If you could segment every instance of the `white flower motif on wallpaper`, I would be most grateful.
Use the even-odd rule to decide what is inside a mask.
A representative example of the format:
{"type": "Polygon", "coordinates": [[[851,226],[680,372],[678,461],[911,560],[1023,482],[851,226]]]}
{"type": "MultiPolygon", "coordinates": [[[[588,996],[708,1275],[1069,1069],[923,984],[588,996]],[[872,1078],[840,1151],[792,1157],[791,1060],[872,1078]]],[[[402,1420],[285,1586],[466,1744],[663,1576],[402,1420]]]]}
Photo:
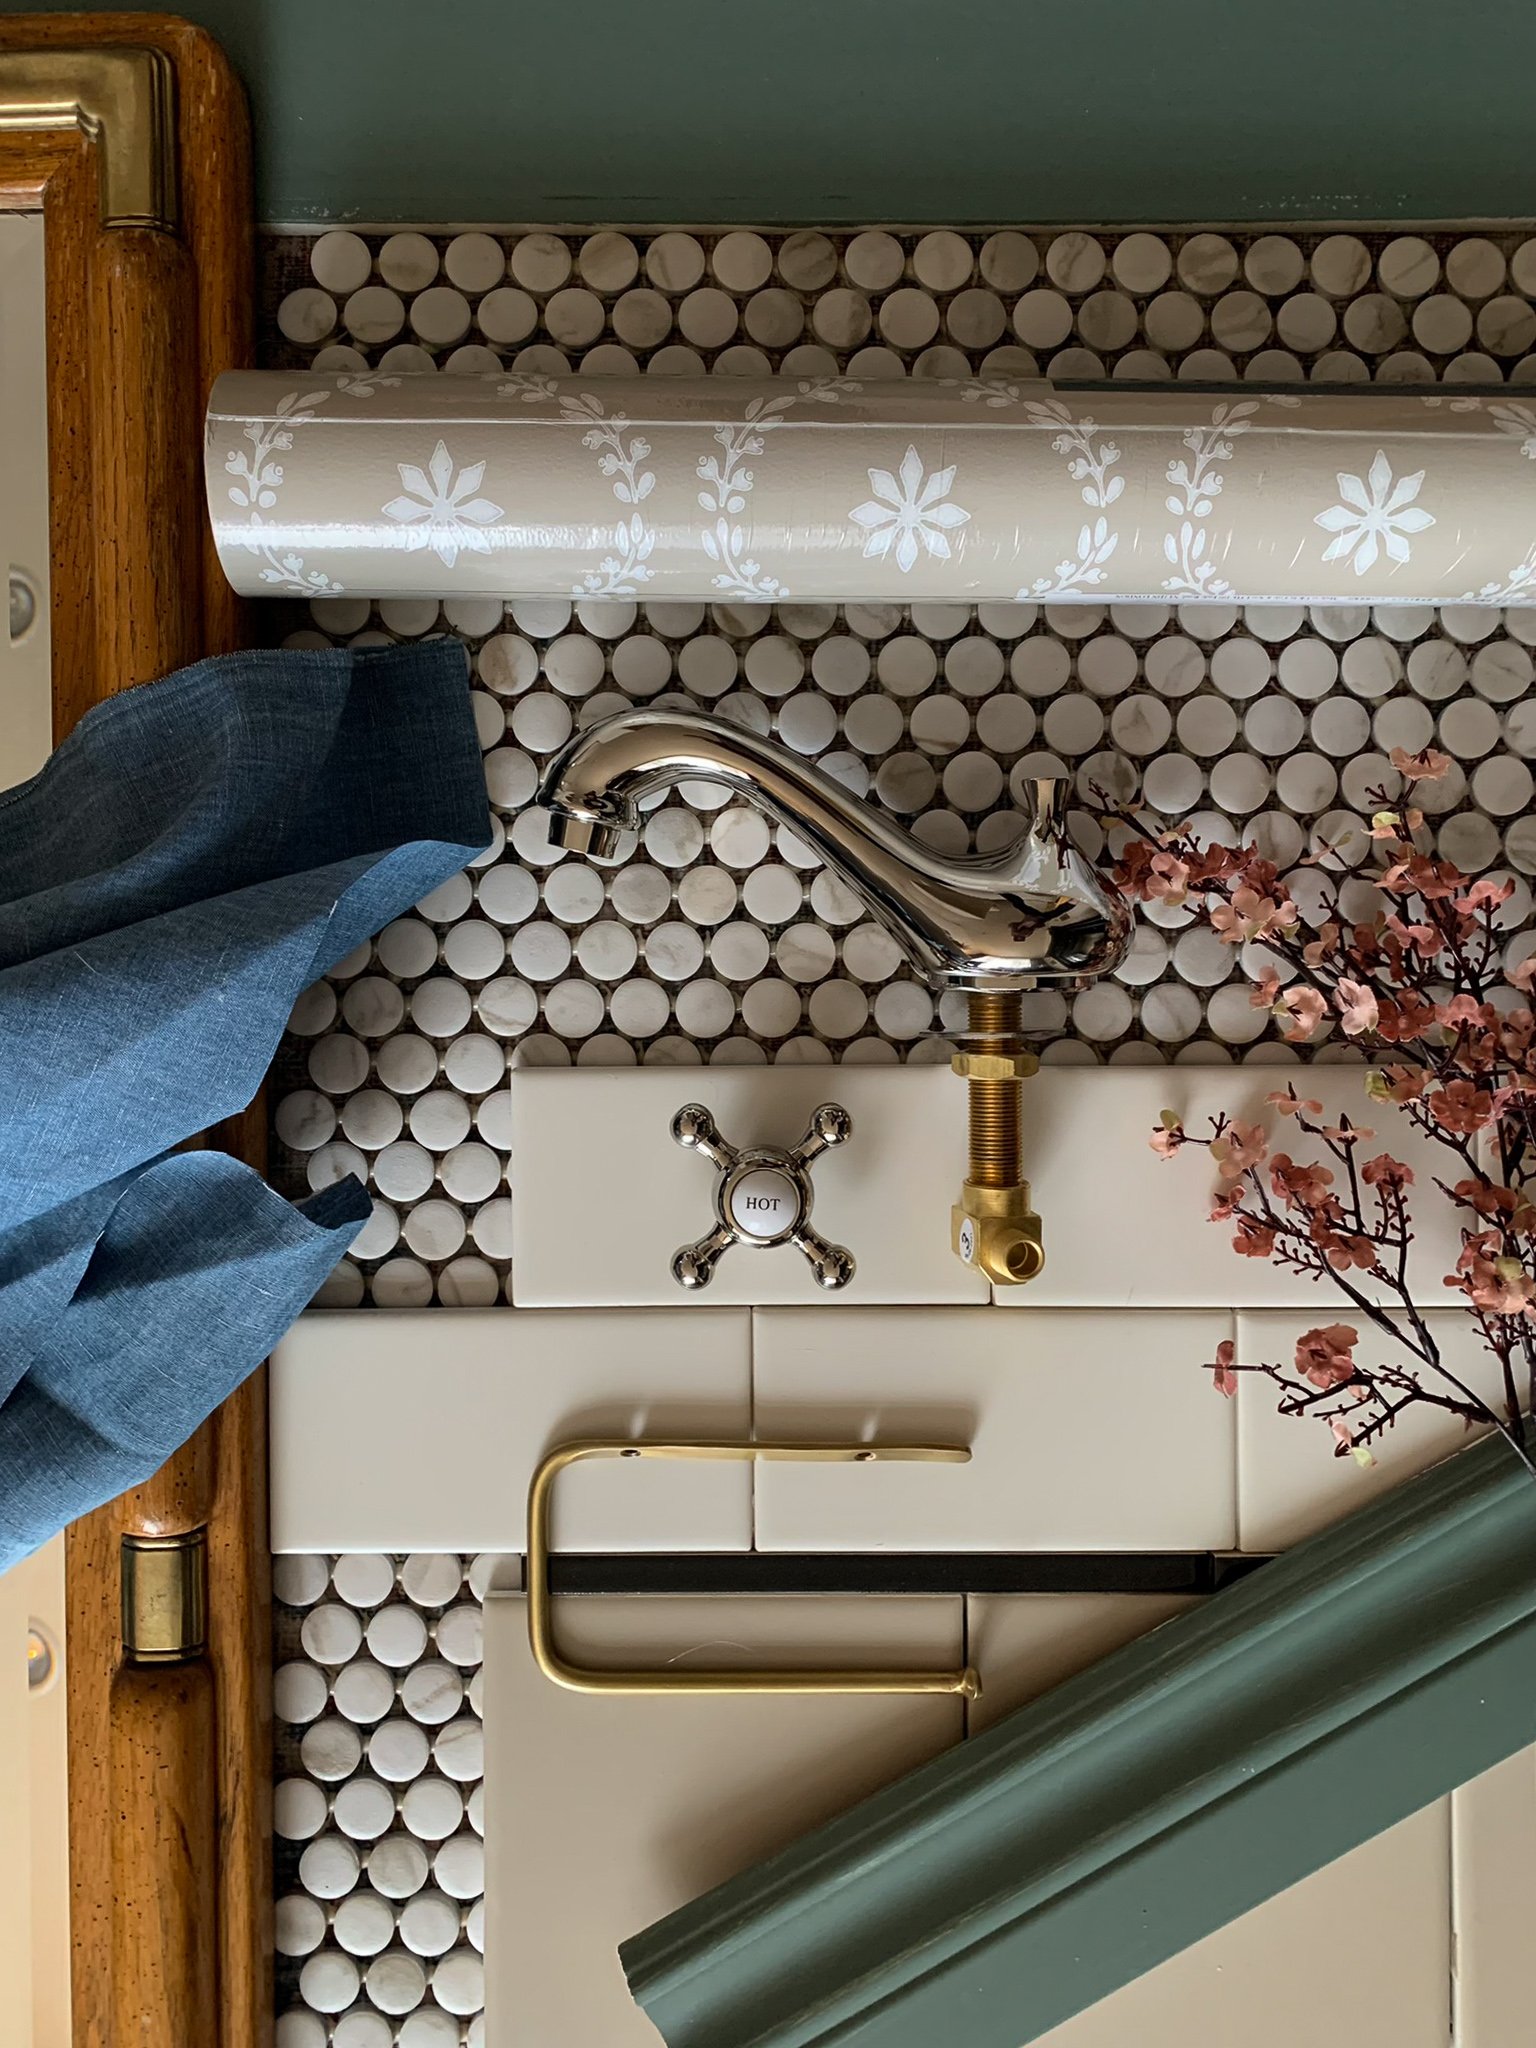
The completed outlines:
{"type": "Polygon", "coordinates": [[[225,472],[237,480],[227,488],[230,502],[249,511],[248,527],[237,543],[252,550],[261,558],[260,580],[276,592],[311,597],[342,594],[343,586],[324,571],[308,568],[302,555],[275,540],[261,515],[275,506],[286,475],[285,466],[271,458],[293,448],[293,430],[315,419],[315,408],[323,405],[329,395],[324,389],[307,393],[289,392],[276,402],[271,422],[252,420],[243,429],[243,438],[251,444],[251,454],[236,449],[226,453],[225,472]]]}
{"type": "Polygon", "coordinates": [[[1325,562],[1351,558],[1355,574],[1362,577],[1376,562],[1382,550],[1396,564],[1407,564],[1412,556],[1408,535],[1423,531],[1435,523],[1433,515],[1414,503],[1425,477],[1422,469],[1394,481],[1391,464],[1384,450],[1378,449],[1365,481],[1355,474],[1336,472],[1341,502],[1316,515],[1314,523],[1337,536],[1322,554],[1325,562]]]}
{"type": "Polygon", "coordinates": [[[1528,407],[1512,403],[1490,405],[1488,409],[1490,417],[1501,431],[1519,440],[1521,454],[1527,459],[1536,461],[1536,413],[1528,407]]]}
{"type": "Polygon", "coordinates": [[[896,475],[876,467],[867,471],[874,496],[851,510],[849,517],[865,531],[864,558],[882,558],[894,551],[897,566],[903,574],[910,572],[918,560],[920,544],[930,557],[943,561],[952,558],[948,533],[969,522],[971,514],[948,498],[957,472],[954,464],[925,477],[923,460],[915,446],[909,446],[896,475]]]}
{"type": "Polygon", "coordinates": [[[406,544],[410,551],[430,547],[446,567],[452,570],[462,550],[491,553],[493,542],[484,530],[502,515],[504,507],[478,495],[486,467],[484,460],[469,464],[455,477],[453,459],[443,441],[439,439],[425,473],[417,466],[404,463],[396,465],[405,493],[382,506],[383,515],[407,527],[406,544]]]}

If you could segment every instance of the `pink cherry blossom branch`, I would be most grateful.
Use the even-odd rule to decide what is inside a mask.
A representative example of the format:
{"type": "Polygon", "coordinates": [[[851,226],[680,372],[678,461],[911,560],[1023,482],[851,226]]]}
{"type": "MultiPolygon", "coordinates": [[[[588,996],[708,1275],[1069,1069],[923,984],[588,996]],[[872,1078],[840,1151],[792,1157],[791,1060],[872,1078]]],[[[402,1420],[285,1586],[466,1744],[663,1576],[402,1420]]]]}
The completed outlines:
{"type": "MultiPolygon", "coordinates": [[[[1312,937],[1275,866],[1252,848],[1203,847],[1186,827],[1125,841],[1115,873],[1127,895],[1183,908],[1233,947],[1254,943],[1268,956],[1252,996],[1294,1045],[1312,1045],[1327,1022],[1373,1057],[1366,1093],[1455,1160],[1456,1178],[1428,1183],[1462,1214],[1457,1270],[1445,1277],[1500,1371],[1502,1414],[1448,1369],[1409,1278],[1412,1170],[1387,1152],[1361,1162],[1359,1147],[1372,1133],[1344,1118],[1336,1127],[1320,1122],[1321,1107],[1289,1089],[1268,1099],[1320,1153],[1310,1165],[1274,1148],[1265,1128],[1218,1117],[1206,1139],[1192,1138],[1168,1112],[1152,1143],[1166,1157],[1197,1143],[1217,1161],[1221,1184],[1211,1216],[1234,1226],[1234,1248],[1324,1280],[1413,1363],[1364,1367],[1354,1359],[1355,1325],[1335,1324],[1303,1334],[1294,1371],[1275,1364],[1238,1364],[1228,1344],[1213,1368],[1221,1392],[1234,1392],[1239,1371],[1263,1372],[1279,1386],[1282,1411],[1326,1420],[1339,1455],[1361,1452],[1416,1401],[1496,1427],[1531,1472],[1514,1360],[1524,1364],[1525,1400],[1536,1407],[1536,1026],[1530,1006],[1536,954],[1506,972],[1499,918],[1514,883],[1470,876],[1420,848],[1423,814],[1381,792],[1370,832],[1386,863],[1371,879],[1379,907],[1373,915],[1347,918],[1333,848],[1310,857],[1325,883],[1312,937]]],[[[1446,756],[1394,750],[1392,763],[1407,786],[1445,774],[1446,756]]]]}

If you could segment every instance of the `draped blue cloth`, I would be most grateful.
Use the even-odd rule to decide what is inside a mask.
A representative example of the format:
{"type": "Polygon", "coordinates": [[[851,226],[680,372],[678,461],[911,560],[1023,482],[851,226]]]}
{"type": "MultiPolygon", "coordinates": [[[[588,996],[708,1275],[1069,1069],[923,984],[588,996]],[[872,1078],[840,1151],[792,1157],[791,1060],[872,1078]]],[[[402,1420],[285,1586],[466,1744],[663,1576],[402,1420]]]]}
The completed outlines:
{"type": "Polygon", "coordinates": [[[492,833],[462,646],[448,639],[390,648],[260,651],[212,659],[94,707],[33,780],[0,795],[0,1570],[71,1520],[151,1473],[272,1348],[356,1236],[371,1208],[365,1190],[348,1178],[295,1207],[226,1155],[172,1148],[251,1102],[299,992],[489,845],[492,833]]]}

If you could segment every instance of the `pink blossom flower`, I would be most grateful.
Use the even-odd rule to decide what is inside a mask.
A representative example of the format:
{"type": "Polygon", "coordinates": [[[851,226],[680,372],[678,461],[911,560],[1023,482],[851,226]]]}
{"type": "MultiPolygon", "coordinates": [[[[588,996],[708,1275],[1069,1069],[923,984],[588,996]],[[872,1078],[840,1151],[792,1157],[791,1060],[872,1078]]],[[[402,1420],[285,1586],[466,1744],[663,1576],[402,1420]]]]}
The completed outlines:
{"type": "Polygon", "coordinates": [[[1473,1134],[1485,1128],[1492,1119],[1494,1106],[1491,1094],[1467,1080],[1457,1080],[1447,1083],[1444,1088],[1425,1096],[1426,1106],[1433,1117],[1445,1130],[1460,1134],[1473,1134]]]}
{"type": "Polygon", "coordinates": [[[1305,944],[1302,949],[1302,956],[1305,963],[1314,966],[1321,965],[1337,946],[1342,936],[1340,925],[1330,919],[1323,924],[1314,939],[1305,944]]]}
{"type": "Polygon", "coordinates": [[[1436,1006],[1436,1018],[1443,1026],[1453,1030],[1462,1024],[1475,1025],[1487,1029],[1497,1022],[1496,1014],[1489,1005],[1481,1005],[1469,994],[1461,993],[1445,1004],[1436,1006]]]}
{"type": "Polygon", "coordinates": [[[1369,1273],[1377,1266],[1376,1249],[1369,1239],[1357,1234],[1335,1233],[1325,1249],[1325,1255],[1331,1268],[1336,1271],[1347,1271],[1354,1267],[1369,1273]]]}
{"type": "Polygon", "coordinates": [[[1290,1042],[1305,1042],[1310,1038],[1325,1015],[1325,1004],[1322,995],[1313,989],[1304,987],[1287,991],[1279,999],[1275,1007],[1276,1014],[1288,1017],[1291,1021],[1283,1036],[1290,1042]]]}
{"type": "Polygon", "coordinates": [[[1229,1399],[1238,1392],[1238,1377],[1235,1368],[1235,1344],[1230,1340],[1221,1340],[1217,1347],[1217,1356],[1213,1369],[1215,1389],[1229,1399]]]}
{"type": "Polygon", "coordinates": [[[1355,1371],[1354,1348],[1359,1340],[1358,1330],[1352,1326],[1338,1323],[1308,1330],[1297,1341],[1295,1353],[1296,1370],[1316,1387],[1325,1389],[1340,1385],[1352,1378],[1355,1371]]]}
{"type": "Polygon", "coordinates": [[[1267,1104],[1274,1107],[1283,1115],[1305,1113],[1315,1116],[1322,1114],[1322,1105],[1320,1101],[1296,1096],[1293,1090],[1270,1092],[1265,1099],[1267,1104]]]}
{"type": "Polygon", "coordinates": [[[1449,757],[1429,747],[1410,755],[1402,746],[1394,747],[1390,756],[1391,765],[1409,782],[1438,779],[1444,776],[1450,767],[1449,757]]]}
{"type": "Polygon", "coordinates": [[[1277,1000],[1281,986],[1278,974],[1272,969],[1265,968],[1251,991],[1249,1000],[1252,1007],[1266,1009],[1272,1008],[1277,1000]]]}
{"type": "Polygon", "coordinates": [[[1271,1164],[1271,1183],[1274,1193],[1293,1209],[1309,1209],[1321,1206],[1329,1201],[1334,1175],[1326,1166],[1295,1163],[1286,1153],[1276,1153],[1271,1164]]]}
{"type": "Polygon", "coordinates": [[[1362,1467],[1374,1466],[1376,1461],[1368,1448],[1355,1442],[1353,1430],[1347,1419],[1341,1416],[1330,1417],[1330,1427],[1338,1446],[1336,1454],[1342,1456],[1347,1452],[1362,1467]]]}
{"type": "Polygon", "coordinates": [[[1288,897],[1273,898],[1250,887],[1241,887],[1234,892],[1229,904],[1218,904],[1209,911],[1208,921],[1225,941],[1233,944],[1262,939],[1272,932],[1290,928],[1299,920],[1296,908],[1288,897]]]}
{"type": "Polygon", "coordinates": [[[1354,1037],[1375,1030],[1379,1020],[1379,1006],[1374,992],[1359,981],[1341,977],[1336,986],[1334,1000],[1345,1036],[1354,1037]]]}
{"type": "Polygon", "coordinates": [[[1262,1163],[1268,1152],[1267,1133],[1257,1124],[1246,1125],[1235,1119],[1229,1123],[1221,1136],[1212,1142],[1211,1151],[1217,1162],[1222,1181],[1235,1181],[1248,1171],[1262,1163]]]}
{"type": "Polygon", "coordinates": [[[1384,1153],[1364,1162],[1359,1169],[1362,1181],[1368,1185],[1401,1190],[1414,1185],[1415,1177],[1411,1168],[1396,1158],[1384,1153]]]}
{"type": "Polygon", "coordinates": [[[1151,1149],[1163,1159],[1171,1159],[1187,1140],[1183,1125],[1174,1112],[1166,1109],[1162,1114],[1159,1127],[1154,1131],[1149,1141],[1151,1149]]]}
{"type": "Polygon", "coordinates": [[[1525,993],[1536,994],[1536,952],[1534,952],[1515,967],[1506,971],[1506,979],[1515,987],[1525,993]]]}
{"type": "Polygon", "coordinates": [[[1476,880],[1466,894],[1455,900],[1455,909],[1465,915],[1474,915],[1483,908],[1497,909],[1513,895],[1514,885],[1512,878],[1496,883],[1490,876],[1476,880]]]}
{"type": "Polygon", "coordinates": [[[1478,1308],[1495,1315],[1536,1317],[1536,1279],[1524,1271],[1518,1259],[1502,1254],[1500,1232],[1492,1231],[1468,1238],[1457,1262],[1457,1275],[1447,1276],[1446,1285],[1461,1287],[1478,1308]]]}
{"type": "Polygon", "coordinates": [[[1233,1250],[1248,1257],[1267,1258],[1273,1254],[1278,1235],[1274,1228],[1248,1215],[1238,1215],[1238,1227],[1232,1241],[1233,1250]]]}

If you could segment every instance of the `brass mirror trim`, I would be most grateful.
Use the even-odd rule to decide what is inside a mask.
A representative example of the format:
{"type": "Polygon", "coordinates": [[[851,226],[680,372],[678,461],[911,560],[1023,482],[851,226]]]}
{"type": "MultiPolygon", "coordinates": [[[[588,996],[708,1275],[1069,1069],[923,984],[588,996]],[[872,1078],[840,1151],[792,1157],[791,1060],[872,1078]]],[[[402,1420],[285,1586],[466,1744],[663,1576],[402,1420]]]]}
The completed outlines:
{"type": "Polygon", "coordinates": [[[580,1693],[647,1695],[813,1694],[940,1694],[976,1698],[980,1691],[979,1675],[969,1666],[956,1670],[927,1670],[803,1668],[736,1670],[682,1667],[594,1669],[571,1664],[555,1646],[549,1564],[553,1492],[560,1473],[580,1461],[617,1458],[834,1463],[921,1462],[965,1464],[972,1454],[964,1446],[761,1442],[642,1442],[588,1439],[562,1444],[547,1454],[532,1476],[527,1506],[527,1612],[530,1649],[541,1672],[555,1684],[580,1693]]]}
{"type": "Polygon", "coordinates": [[[175,159],[174,68],[165,52],[153,48],[99,47],[0,51],[0,132],[78,129],[100,150],[102,222],[109,227],[138,226],[173,231],[177,222],[175,159]]]}

